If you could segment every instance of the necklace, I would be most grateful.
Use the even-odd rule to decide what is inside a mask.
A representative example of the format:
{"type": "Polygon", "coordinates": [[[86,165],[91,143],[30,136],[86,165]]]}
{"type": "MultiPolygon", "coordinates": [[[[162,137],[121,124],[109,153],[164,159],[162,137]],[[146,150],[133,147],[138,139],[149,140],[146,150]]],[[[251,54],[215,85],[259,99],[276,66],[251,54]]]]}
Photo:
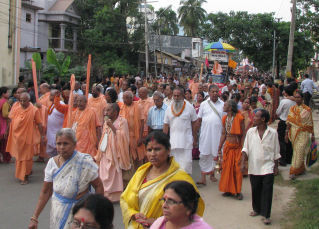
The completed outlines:
{"type": "Polygon", "coordinates": [[[226,126],[225,124],[226,128],[226,132],[227,134],[231,132],[233,122],[234,118],[232,115],[230,120],[230,118],[228,115],[226,118],[226,126]]]}
{"type": "Polygon", "coordinates": [[[50,108],[49,106],[48,114],[51,115],[54,109],[54,104],[51,104],[50,108]]]}
{"type": "Polygon", "coordinates": [[[184,100],[183,106],[181,110],[181,111],[176,114],[173,107],[173,103],[171,106],[171,109],[172,113],[175,117],[179,117],[183,112],[186,106],[186,102],[184,100]]]}

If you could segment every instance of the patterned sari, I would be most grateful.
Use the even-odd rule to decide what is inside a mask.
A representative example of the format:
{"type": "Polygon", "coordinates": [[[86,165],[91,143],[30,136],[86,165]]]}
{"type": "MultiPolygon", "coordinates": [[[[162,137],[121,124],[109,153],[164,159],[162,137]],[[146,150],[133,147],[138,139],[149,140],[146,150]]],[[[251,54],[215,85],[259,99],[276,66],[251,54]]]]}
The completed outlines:
{"type": "MultiPolygon", "coordinates": [[[[195,188],[198,191],[196,186],[192,178],[183,170],[179,166],[172,157],[170,160],[170,166],[168,170],[157,178],[145,182],[145,179],[152,165],[148,162],[140,167],[133,176],[124,192],[122,193],[120,203],[123,217],[123,221],[126,229],[143,229],[142,225],[131,219],[134,214],[138,213],[142,213],[148,218],[157,218],[162,216],[162,207],[159,201],[162,197],[164,193],[163,188],[169,183],[173,181],[179,180],[183,180],[188,182],[192,184],[195,188]]],[[[204,211],[204,201],[200,198],[197,211],[198,215],[202,216],[204,211]]]]}
{"type": "MultiPolygon", "coordinates": [[[[72,157],[63,164],[52,176],[53,180],[53,187],[52,204],[50,218],[50,229],[67,229],[71,228],[69,224],[72,219],[72,214],[70,214],[73,207],[80,199],[76,199],[77,195],[86,191],[89,193],[90,182],[94,180],[98,177],[98,168],[90,155],[74,151],[72,157]]],[[[87,195],[85,195],[81,198],[83,198],[87,195]]]]}
{"type": "Polygon", "coordinates": [[[309,151],[310,144],[310,134],[314,132],[313,127],[312,113],[311,108],[303,104],[299,106],[297,105],[291,107],[288,116],[287,121],[291,126],[290,130],[288,135],[293,147],[293,153],[292,164],[290,170],[290,174],[297,175],[302,174],[305,170],[305,166],[304,162],[305,158],[305,154],[309,151]]]}

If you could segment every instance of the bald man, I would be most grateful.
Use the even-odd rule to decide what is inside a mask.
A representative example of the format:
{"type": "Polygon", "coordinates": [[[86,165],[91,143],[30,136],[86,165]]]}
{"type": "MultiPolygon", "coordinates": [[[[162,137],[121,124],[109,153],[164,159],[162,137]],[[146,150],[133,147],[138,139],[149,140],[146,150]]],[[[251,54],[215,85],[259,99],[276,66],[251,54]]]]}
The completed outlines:
{"type": "Polygon", "coordinates": [[[51,100],[50,102],[50,85],[46,83],[44,83],[40,85],[39,90],[41,95],[42,95],[39,99],[40,104],[46,106],[48,109],[51,106],[52,102],[51,100]]]}
{"type": "Polygon", "coordinates": [[[131,156],[133,160],[134,166],[133,170],[136,170],[143,162],[143,160],[145,156],[144,147],[142,144],[144,125],[144,118],[142,114],[142,110],[137,102],[133,102],[133,93],[129,91],[125,91],[123,95],[123,99],[124,103],[121,108],[120,115],[126,119],[128,123],[130,140],[129,142],[130,148],[130,156],[131,156]]]}
{"type": "Polygon", "coordinates": [[[98,116],[95,110],[87,106],[87,101],[86,96],[82,95],[78,95],[77,101],[78,109],[72,112],[72,128],[75,132],[77,141],[76,149],[80,152],[90,154],[93,158],[97,152],[97,148],[101,135],[101,124],[99,120],[98,116]]]}
{"type": "Polygon", "coordinates": [[[107,103],[105,98],[103,94],[102,95],[101,87],[98,85],[96,85],[92,87],[92,97],[88,99],[88,106],[96,110],[99,120],[100,124],[104,122],[104,110],[106,109],[107,103]]]}
{"type": "Polygon", "coordinates": [[[20,107],[20,101],[19,103],[20,95],[23,93],[28,91],[24,88],[18,88],[16,92],[17,103],[16,101],[12,106],[11,110],[9,111],[12,111],[19,107],[20,107]]]}
{"type": "Polygon", "coordinates": [[[44,141],[45,137],[43,130],[41,116],[39,110],[34,106],[30,102],[30,95],[24,91],[20,96],[19,101],[20,106],[15,109],[10,111],[9,118],[11,120],[9,133],[6,151],[10,153],[12,157],[15,157],[16,161],[16,170],[15,175],[20,181],[21,185],[24,185],[28,183],[28,176],[31,174],[33,162],[32,159],[33,158],[35,145],[39,143],[44,141]]]}

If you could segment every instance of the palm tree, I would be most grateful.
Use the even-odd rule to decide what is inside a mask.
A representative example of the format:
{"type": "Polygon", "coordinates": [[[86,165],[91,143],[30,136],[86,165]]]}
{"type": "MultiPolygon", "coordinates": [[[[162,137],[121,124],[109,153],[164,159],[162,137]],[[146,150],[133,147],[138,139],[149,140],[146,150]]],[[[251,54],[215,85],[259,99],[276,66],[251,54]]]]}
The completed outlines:
{"type": "Polygon", "coordinates": [[[185,34],[188,36],[195,37],[193,36],[198,36],[200,29],[201,24],[205,21],[206,13],[206,11],[202,8],[202,4],[208,1],[204,0],[181,0],[180,2],[181,6],[178,10],[180,25],[183,26],[185,34]]]}
{"type": "Polygon", "coordinates": [[[154,24],[154,30],[158,30],[159,29],[161,30],[161,34],[166,35],[177,35],[179,31],[177,15],[175,11],[171,9],[160,8],[157,12],[156,10],[157,19],[155,23],[154,24]]]}

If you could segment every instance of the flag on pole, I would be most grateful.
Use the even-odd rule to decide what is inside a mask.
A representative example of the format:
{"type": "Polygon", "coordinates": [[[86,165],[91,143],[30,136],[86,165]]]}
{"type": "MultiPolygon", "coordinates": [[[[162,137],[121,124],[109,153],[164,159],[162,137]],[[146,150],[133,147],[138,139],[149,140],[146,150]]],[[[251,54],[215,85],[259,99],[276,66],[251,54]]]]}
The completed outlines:
{"type": "Polygon", "coordinates": [[[32,58],[31,57],[32,68],[32,72],[33,78],[34,88],[36,100],[36,103],[39,103],[38,85],[37,82],[36,65],[36,64],[32,58]]]}
{"type": "Polygon", "coordinates": [[[206,56],[205,63],[206,67],[209,68],[209,62],[207,57],[206,56]]]}
{"type": "Polygon", "coordinates": [[[71,119],[73,107],[73,101],[74,93],[73,93],[75,85],[75,78],[74,74],[72,74],[70,80],[70,85],[71,87],[69,100],[68,105],[68,109],[67,126],[69,128],[71,128],[71,119]]]}
{"type": "Polygon", "coordinates": [[[90,53],[88,57],[87,72],[86,87],[86,89],[85,94],[87,99],[88,99],[89,89],[90,82],[90,78],[91,62],[91,55],[90,53]]]}

